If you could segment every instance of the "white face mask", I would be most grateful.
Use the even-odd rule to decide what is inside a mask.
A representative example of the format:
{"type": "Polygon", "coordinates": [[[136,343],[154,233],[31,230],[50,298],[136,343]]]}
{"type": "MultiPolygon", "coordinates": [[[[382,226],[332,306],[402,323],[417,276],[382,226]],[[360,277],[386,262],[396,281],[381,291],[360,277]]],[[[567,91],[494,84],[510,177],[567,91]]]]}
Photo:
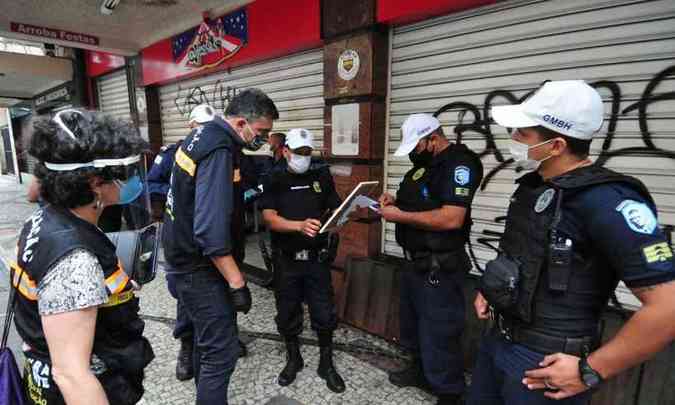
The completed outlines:
{"type": "Polygon", "coordinates": [[[553,139],[541,143],[530,146],[524,143],[513,140],[512,139],[509,148],[510,153],[518,167],[528,171],[534,171],[538,169],[542,162],[550,158],[550,156],[542,160],[529,159],[529,150],[551,142],[553,139]]]}
{"type": "Polygon", "coordinates": [[[304,156],[292,153],[291,152],[290,158],[288,161],[288,166],[291,171],[297,174],[302,174],[306,172],[309,168],[311,163],[311,156],[304,156]]]}

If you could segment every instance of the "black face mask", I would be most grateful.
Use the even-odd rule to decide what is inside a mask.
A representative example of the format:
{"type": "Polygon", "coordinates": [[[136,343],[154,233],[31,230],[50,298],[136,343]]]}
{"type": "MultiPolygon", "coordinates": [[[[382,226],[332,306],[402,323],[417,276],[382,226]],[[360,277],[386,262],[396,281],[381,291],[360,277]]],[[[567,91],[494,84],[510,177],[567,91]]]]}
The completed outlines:
{"type": "Polygon", "coordinates": [[[252,151],[257,151],[268,141],[259,135],[256,135],[253,140],[249,143],[245,144],[244,147],[245,148],[252,151]]]}
{"type": "Polygon", "coordinates": [[[410,160],[414,166],[428,166],[433,159],[433,152],[427,150],[428,142],[426,146],[421,152],[417,152],[414,150],[408,154],[410,160]]]}

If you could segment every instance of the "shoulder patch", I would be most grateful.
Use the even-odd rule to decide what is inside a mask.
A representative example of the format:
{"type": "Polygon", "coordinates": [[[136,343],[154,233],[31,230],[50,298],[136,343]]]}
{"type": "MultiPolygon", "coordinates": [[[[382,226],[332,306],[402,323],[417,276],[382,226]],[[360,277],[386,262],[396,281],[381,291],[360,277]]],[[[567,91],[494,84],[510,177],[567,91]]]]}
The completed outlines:
{"type": "Polygon", "coordinates": [[[457,166],[454,170],[454,179],[455,183],[461,186],[468,184],[470,181],[470,169],[466,166],[461,165],[463,166],[457,166]]]}
{"type": "Polygon", "coordinates": [[[624,200],[616,207],[616,211],[620,212],[623,216],[628,226],[635,232],[645,234],[652,234],[657,227],[657,221],[655,216],[651,209],[644,203],[631,200],[624,200]]]}
{"type": "Polygon", "coordinates": [[[650,264],[660,262],[665,262],[673,258],[673,253],[670,247],[667,242],[660,242],[648,245],[647,245],[642,248],[642,252],[645,260],[647,264],[650,264]]]}
{"type": "Polygon", "coordinates": [[[470,196],[470,189],[461,187],[456,187],[455,190],[455,195],[459,196],[468,197],[470,196]]]}
{"type": "Polygon", "coordinates": [[[542,213],[550,205],[554,198],[556,192],[554,188],[549,188],[540,195],[536,201],[534,209],[536,213],[542,213]]]}
{"type": "Polygon", "coordinates": [[[425,168],[420,168],[413,174],[412,179],[413,181],[417,181],[418,180],[423,176],[426,170],[425,168]]]}

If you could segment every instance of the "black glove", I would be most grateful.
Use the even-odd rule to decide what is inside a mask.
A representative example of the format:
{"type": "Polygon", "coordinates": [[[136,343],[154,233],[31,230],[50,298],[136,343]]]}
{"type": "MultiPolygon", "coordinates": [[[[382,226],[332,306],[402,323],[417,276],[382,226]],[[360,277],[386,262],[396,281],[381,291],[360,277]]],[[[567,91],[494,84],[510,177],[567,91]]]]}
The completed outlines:
{"type": "Polygon", "coordinates": [[[246,284],[245,286],[237,289],[230,288],[230,292],[233,304],[235,311],[239,312],[248,313],[251,308],[252,303],[252,299],[251,294],[249,289],[246,284]]]}

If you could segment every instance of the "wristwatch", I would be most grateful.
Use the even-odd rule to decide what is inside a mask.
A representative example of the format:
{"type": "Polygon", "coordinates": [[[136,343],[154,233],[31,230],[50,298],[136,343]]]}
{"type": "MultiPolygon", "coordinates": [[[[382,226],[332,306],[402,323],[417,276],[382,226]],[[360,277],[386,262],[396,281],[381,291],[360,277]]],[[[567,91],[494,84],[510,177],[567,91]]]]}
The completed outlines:
{"type": "Polygon", "coordinates": [[[585,385],[589,388],[594,388],[600,385],[604,381],[601,375],[588,364],[587,357],[584,355],[579,361],[579,370],[581,379],[585,385]]]}

